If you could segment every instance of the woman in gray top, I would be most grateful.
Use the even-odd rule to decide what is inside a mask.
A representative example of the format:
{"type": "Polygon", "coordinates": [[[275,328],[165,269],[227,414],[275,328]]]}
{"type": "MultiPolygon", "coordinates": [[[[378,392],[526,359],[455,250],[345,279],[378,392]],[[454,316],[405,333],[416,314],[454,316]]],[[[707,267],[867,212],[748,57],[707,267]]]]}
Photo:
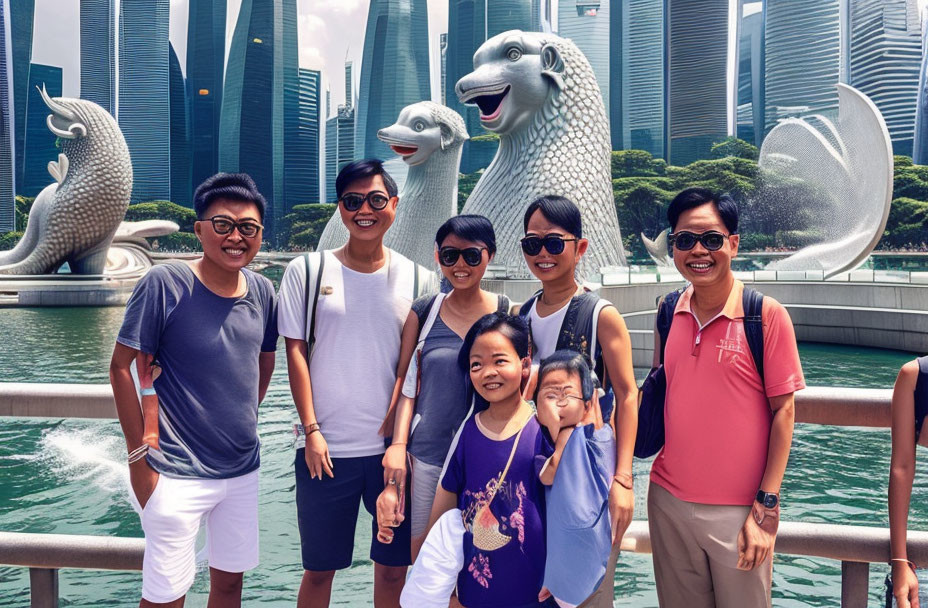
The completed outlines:
{"type": "Polygon", "coordinates": [[[395,523],[402,521],[404,510],[404,496],[390,491],[403,486],[407,473],[407,455],[411,466],[411,508],[412,556],[414,560],[423,541],[442,466],[453,440],[469,409],[464,375],[457,364],[457,357],[465,335],[473,323],[486,314],[499,310],[507,312],[510,305],[508,298],[481,289],[480,282],[496,250],[495,234],[489,219],[476,215],[461,215],[450,218],[436,233],[436,256],[444,276],[452,288],[451,293],[426,296],[415,302],[404,327],[401,347],[404,352],[414,343],[415,349],[394,414],[392,442],[384,454],[385,482],[384,499],[396,498],[395,523]]]}

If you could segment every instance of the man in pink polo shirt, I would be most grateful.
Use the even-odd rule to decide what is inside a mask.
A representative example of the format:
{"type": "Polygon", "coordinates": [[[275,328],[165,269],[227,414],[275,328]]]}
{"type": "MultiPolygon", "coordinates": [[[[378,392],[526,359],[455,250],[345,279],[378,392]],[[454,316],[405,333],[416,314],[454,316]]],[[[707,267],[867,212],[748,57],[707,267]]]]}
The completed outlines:
{"type": "Polygon", "coordinates": [[[648,515],[658,596],[661,608],[758,608],[771,605],[772,556],[779,517],[779,493],[790,449],[794,420],[794,392],[805,387],[792,323],[784,307],[770,297],[763,298],[764,376],[763,384],[754,362],[744,330],[743,284],[735,279],[730,267],[739,245],[737,204],[727,195],[717,195],[706,189],[692,188],[679,193],[668,209],[675,266],[691,284],[678,300],[663,357],[667,380],[665,411],[665,445],[653,464],[648,500],[648,515]]]}

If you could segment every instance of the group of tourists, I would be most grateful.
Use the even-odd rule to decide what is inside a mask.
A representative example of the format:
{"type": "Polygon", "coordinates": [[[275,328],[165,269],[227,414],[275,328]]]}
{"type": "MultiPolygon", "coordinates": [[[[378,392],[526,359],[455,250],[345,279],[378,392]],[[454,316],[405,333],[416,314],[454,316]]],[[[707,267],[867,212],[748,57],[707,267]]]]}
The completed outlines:
{"type": "MultiPolygon", "coordinates": [[[[241,606],[243,573],[258,566],[258,407],[269,385],[279,335],[285,338],[289,384],[299,420],[294,471],[303,570],[297,605],[302,608],[329,606],[335,573],[351,565],[360,503],[371,516],[370,558],[374,563],[373,606],[494,608],[613,606],[615,562],[634,509],[633,459],[639,434],[639,391],[633,373],[631,336],[617,308],[582,285],[575,272],[588,247],[577,205],[560,195],[540,197],[526,208],[521,246],[527,266],[543,288],[520,305],[480,287],[497,247],[493,225],[481,215],[452,216],[435,234],[435,254],[442,278],[382,245],[399,205],[397,186],[378,160],[347,164],[337,176],[338,211],[350,237],[341,249],[298,255],[289,263],[276,295],[271,281],[245,268],[259,251],[267,203],[245,174],[217,174],[199,186],[193,199],[203,256],[192,262],[157,265],[140,281],[128,303],[109,371],[128,452],[131,492],[145,535],[141,606],[182,606],[196,570],[195,538],[205,519],[210,573],[209,607],[241,606]]],[[[730,270],[739,245],[737,205],[729,196],[691,187],[674,198],[668,211],[674,262],[689,285],[660,301],[653,362],[667,395],[658,402],[664,442],[650,473],[648,517],[657,593],[662,608],[771,606],[772,555],[780,516],[779,497],[793,434],[794,392],[805,387],[792,324],[784,306],[745,287],[730,270]]],[[[905,530],[915,445],[914,412],[920,361],[902,368],[893,407],[905,440],[894,446],[891,503],[897,598],[917,596],[917,583],[905,557],[905,530]]]]}

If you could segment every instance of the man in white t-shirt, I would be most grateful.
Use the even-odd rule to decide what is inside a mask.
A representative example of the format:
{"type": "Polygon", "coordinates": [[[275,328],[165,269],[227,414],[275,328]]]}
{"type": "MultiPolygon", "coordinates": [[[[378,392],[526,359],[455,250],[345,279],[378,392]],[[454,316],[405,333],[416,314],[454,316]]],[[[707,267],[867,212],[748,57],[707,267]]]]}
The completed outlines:
{"type": "Polygon", "coordinates": [[[392,544],[381,544],[376,537],[376,499],[384,487],[382,460],[385,442],[378,432],[388,410],[396,381],[402,330],[419,284],[435,284],[434,275],[383,245],[383,236],[394,220],[398,199],[396,184],[376,159],[353,162],[342,169],[336,180],[338,211],[350,235],[347,244],[340,249],[324,252],[315,313],[310,312],[315,294],[306,289],[308,262],[302,255],[291,261],[280,284],[278,330],[286,340],[290,386],[306,437],[305,448],[298,450],[295,466],[298,515],[304,573],[298,597],[298,608],[328,607],[335,571],[351,566],[359,504],[363,502],[372,519],[371,559],[375,562],[374,606],[398,607],[410,555],[409,519],[396,529],[392,544]],[[307,348],[307,321],[314,314],[314,346],[310,354],[307,348]]]}

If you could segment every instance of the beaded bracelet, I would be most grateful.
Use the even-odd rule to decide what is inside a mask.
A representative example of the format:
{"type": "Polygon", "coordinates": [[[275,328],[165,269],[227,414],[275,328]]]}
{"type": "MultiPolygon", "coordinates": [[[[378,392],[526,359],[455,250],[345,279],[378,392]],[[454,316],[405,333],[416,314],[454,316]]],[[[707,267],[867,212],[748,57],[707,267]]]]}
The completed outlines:
{"type": "Polygon", "coordinates": [[[145,457],[150,447],[148,443],[143,443],[143,444],[128,454],[128,464],[133,464],[137,462],[145,457]]]}

